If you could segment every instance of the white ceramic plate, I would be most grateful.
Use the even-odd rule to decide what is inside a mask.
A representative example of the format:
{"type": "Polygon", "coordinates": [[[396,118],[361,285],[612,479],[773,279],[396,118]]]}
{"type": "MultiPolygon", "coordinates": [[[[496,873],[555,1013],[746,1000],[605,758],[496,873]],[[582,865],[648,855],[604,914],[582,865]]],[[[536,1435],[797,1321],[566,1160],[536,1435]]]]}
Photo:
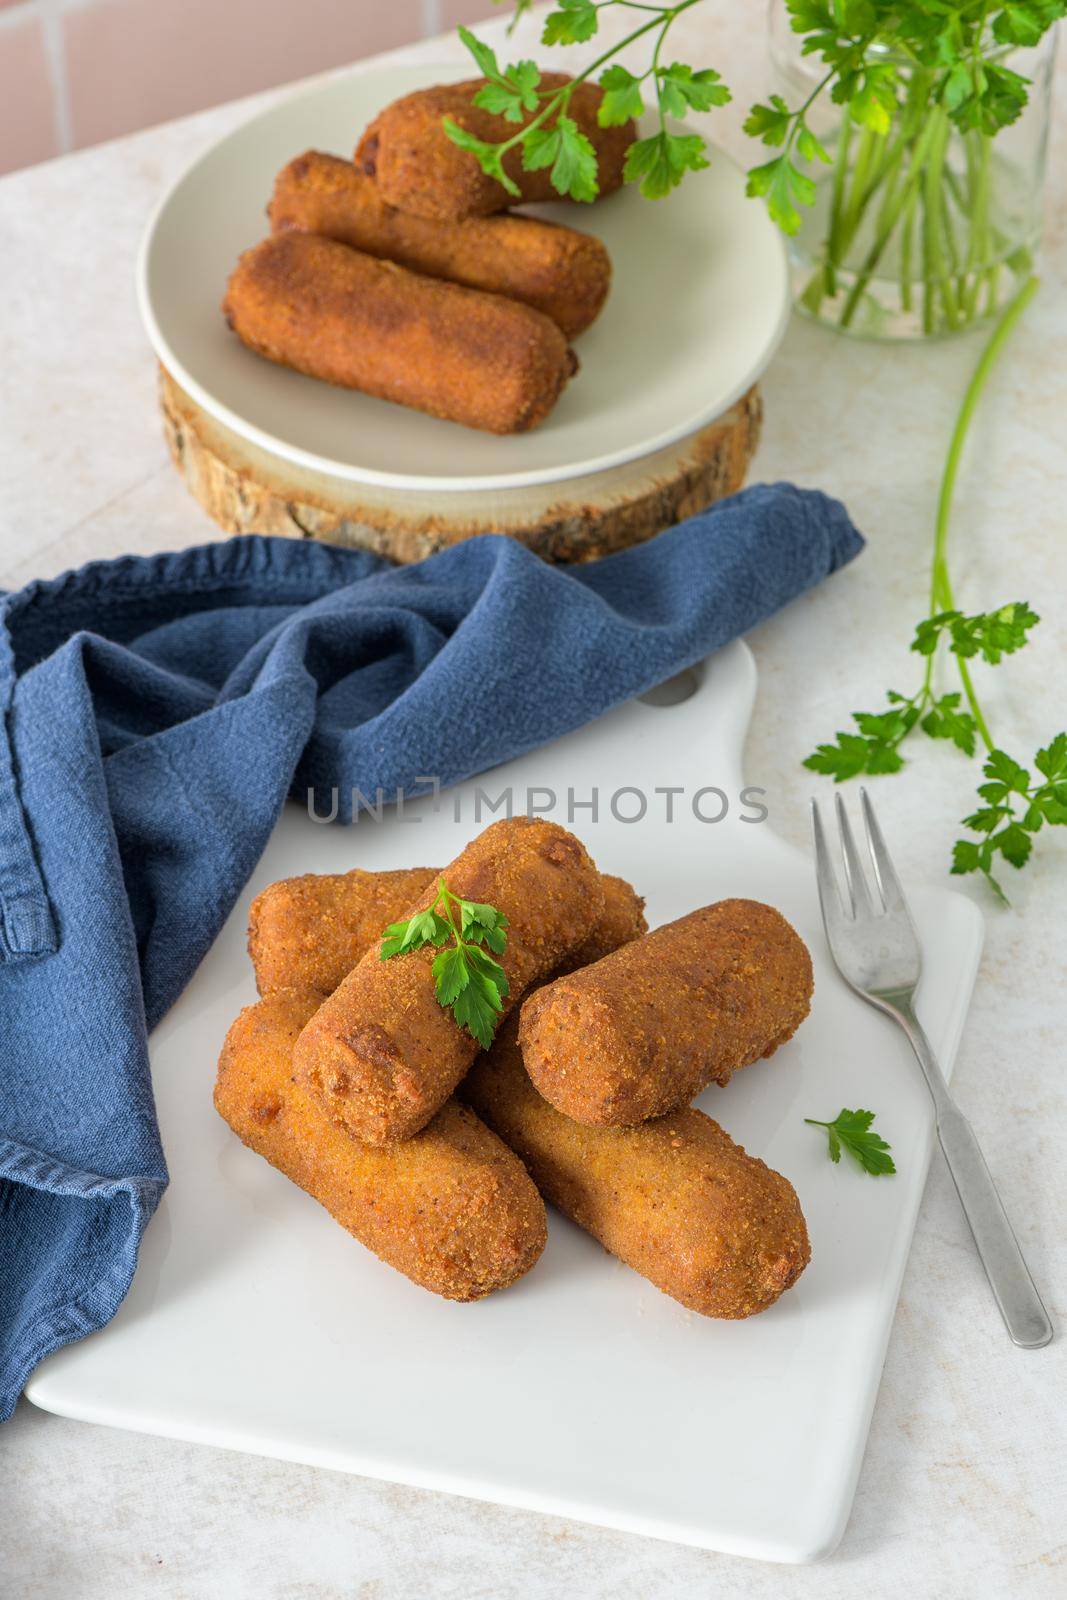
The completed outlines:
{"type": "MultiPolygon", "coordinates": [[[[573,1517],[737,1554],[783,1561],[810,1560],[834,1548],[848,1516],[933,1140],[930,1101],[902,1035],[849,992],[831,967],[819,920],[811,863],[762,825],[738,821],[742,742],[756,682],[750,653],[738,643],[714,659],[696,696],[668,709],[633,703],[553,745],[406,813],[341,829],[314,824],[295,806],[286,813],[249,888],[196,977],[151,1041],[155,1089],[172,1182],[144,1240],[141,1263],[129,1296],[109,1328],[45,1361],[26,1391],[34,1403],[72,1417],[252,1451],[573,1517]],[[474,790],[496,796],[511,784],[520,810],[529,787],[554,790],[566,824],[568,788],[580,803],[599,787],[600,819],[578,810],[575,823],[603,869],[629,876],[646,895],[652,925],[727,894],[751,895],[779,906],[811,946],[817,980],[812,1014],[789,1045],[699,1101],[729,1132],[794,1182],[809,1224],[814,1259],[796,1286],[768,1311],[743,1323],[716,1323],[677,1306],[553,1212],[545,1256],[520,1284],[477,1305],[452,1305],[416,1288],[353,1242],[315,1203],[238,1143],[211,1107],[215,1064],[229,1021],[256,996],[244,944],[248,899],[272,879],[300,872],[447,862],[477,830],[474,790]],[[825,1137],[802,1119],[832,1119],[842,1107],[871,1106],[899,1164],[897,1177],[874,1179],[827,1159],[825,1137]],[[611,795],[630,784],[650,794],[646,820],[624,824],[610,814],[611,795]],[[696,821],[691,802],[706,785],[726,791],[732,810],[720,824],[696,821]],[[669,826],[655,786],[685,786],[669,826]]],[[[918,1008],[946,1071],[952,1066],[981,946],[981,918],[970,901],[940,888],[912,896],[927,958],[918,1008]]],[[[722,807],[707,793],[697,801],[707,817],[722,807]]],[[[632,793],[616,803],[624,816],[639,809],[632,793]]]]}
{"type": "Polygon", "coordinates": [[[382,107],[404,92],[468,73],[455,67],[400,68],[332,78],[270,109],[219,142],[195,163],[165,197],[146,233],[138,269],[139,301],[150,340],[166,368],[206,410],[247,438],[288,460],[352,480],[411,489],[501,489],[565,479],[642,457],[691,433],[731,405],[763,371],[781,338],[789,311],[788,273],[782,240],[759,203],[745,199],[743,173],[717,150],[707,171],[690,175],[668,200],[649,204],[631,189],[593,206],[566,204],[537,208],[538,213],[600,235],[612,255],[615,282],[604,313],[577,344],[582,368],[547,421],[529,434],[498,438],[313,380],[255,357],[228,330],[218,308],[237,256],[268,232],[264,212],[277,170],[309,146],[349,157],[363,127],[382,107]]]}

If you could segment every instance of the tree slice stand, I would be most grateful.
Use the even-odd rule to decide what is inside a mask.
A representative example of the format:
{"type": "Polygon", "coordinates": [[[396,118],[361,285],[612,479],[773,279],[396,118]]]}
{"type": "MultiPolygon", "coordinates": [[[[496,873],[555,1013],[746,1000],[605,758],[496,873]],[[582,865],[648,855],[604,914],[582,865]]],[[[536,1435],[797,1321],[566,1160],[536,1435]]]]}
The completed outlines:
{"type": "Polygon", "coordinates": [[[351,482],[293,464],[242,438],[207,413],[160,367],[160,397],[165,433],[173,460],[194,498],[224,531],[308,537],[374,551],[398,562],[412,562],[476,534],[497,533],[516,538],[548,562],[586,561],[642,541],[740,489],[759,439],[762,409],[755,385],[720,418],[679,442],[633,463],[557,483],[498,491],[407,491],[351,482]]]}

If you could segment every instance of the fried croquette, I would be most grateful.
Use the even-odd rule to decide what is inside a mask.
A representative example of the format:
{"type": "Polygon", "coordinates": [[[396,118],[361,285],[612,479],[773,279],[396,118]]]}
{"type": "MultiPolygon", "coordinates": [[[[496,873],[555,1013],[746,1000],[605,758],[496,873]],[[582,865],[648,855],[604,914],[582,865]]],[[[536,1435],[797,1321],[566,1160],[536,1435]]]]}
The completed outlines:
{"type": "Polygon", "coordinates": [[[645,901],[624,878],[602,873],[600,880],[603,897],[603,906],[590,934],[566,959],[557,965],[553,975],[557,976],[598,961],[624,944],[640,938],[649,928],[644,913],[645,901]]]}
{"type": "Polygon", "coordinates": [[[765,1309],[796,1281],[811,1257],[807,1232],[797,1195],[788,1180],[736,1144],[712,1119],[695,1109],[684,1109],[631,1128],[588,1127],[561,1114],[537,1092],[524,1069],[514,1014],[502,1027],[490,1051],[480,1056],[460,1087],[460,1094],[521,1159],[544,1197],[622,1261],[687,1308],[714,1318],[744,1318],[765,1309]]]}
{"type": "Polygon", "coordinates": [[[451,1300],[472,1301],[514,1282],[534,1265],[545,1246],[545,1207],[521,1163],[471,1110],[450,1099],[416,1137],[391,1149],[375,1149],[353,1140],[291,1076],[294,1041],[322,998],[292,990],[277,993],[244,1010],[229,1030],[219,1062],[214,1105],[241,1140],[323,1205],[339,1223],[382,1260],[421,1286],[451,1300]]]}
{"type": "Polygon", "coordinates": [[[523,1004],[519,1037],[526,1066],[536,1088],[557,1109],[578,1121],[595,1125],[630,1126],[686,1106],[706,1085],[725,1084],[737,1069],[769,1055],[792,1035],[807,1014],[813,989],[809,951],[787,921],[775,909],[752,900],[731,899],[694,911],[585,968],[543,987],[523,1004]]]}
{"type": "Polygon", "coordinates": [[[497,435],[524,432],[548,415],[578,364],[563,334],[551,319],[528,305],[422,275],[317,235],[289,232],[272,236],[244,253],[231,276],[222,309],[234,333],[256,354],[310,376],[497,435]]]}
{"type": "Polygon", "coordinates": [[[501,215],[446,224],[412,216],[385,203],[377,184],[350,161],[311,150],[293,160],[278,174],[268,212],[273,233],[297,231],[325,236],[374,256],[434,277],[518,300],[549,316],[569,339],[579,334],[595,320],[605,302],[611,280],[610,257],[600,240],[576,230],[528,217],[501,215]]]}
{"type": "MultiPolygon", "coordinates": [[[[483,78],[416,91],[388,105],[367,128],[355,152],[356,165],[377,181],[384,202],[412,215],[448,222],[489,215],[524,203],[558,201],[561,197],[552,184],[550,166],[531,171],[523,168],[521,148],[515,147],[503,159],[504,172],[518,186],[519,195],[511,195],[499,181],[483,172],[475,156],[452,142],[443,124],[446,117],[480,140],[496,144],[512,137],[522,125],[474,105],[474,96],[486,86],[483,78]]],[[[596,149],[599,197],[609,195],[621,186],[626,153],[636,136],[635,122],[602,129],[597,119],[604,92],[591,82],[581,82],[574,88],[565,112],[596,149]]],[[[540,88],[554,91],[570,81],[569,75],[548,72],[541,75],[540,88]]]]}
{"type": "Polygon", "coordinates": [[[261,996],[286,988],[315,990],[323,997],[333,992],[388,925],[437,880],[438,870],[424,867],[371,873],[357,868],[343,874],[306,874],[272,883],[253,900],[249,913],[248,948],[261,996]]]}
{"type": "MultiPolygon", "coordinates": [[[[421,868],[373,873],[356,868],[344,874],[308,874],[276,882],[262,891],[253,902],[249,914],[248,946],[260,995],[291,987],[314,989],[324,997],[332,993],[388,926],[401,918],[414,899],[430,889],[440,876],[440,869],[421,868]]],[[[647,928],[641,897],[621,878],[605,875],[600,879],[605,901],[601,915],[585,943],[568,959],[568,969],[594,962],[624,942],[639,937],[647,928]]]]}
{"type": "MultiPolygon", "coordinates": [[[[478,1043],[437,1000],[432,966],[438,951],[429,945],[383,961],[374,946],[309,1021],[297,1043],[294,1059],[296,1077],[352,1135],[378,1145],[408,1138],[422,1128],[456,1086],[478,1053],[478,1043]]],[[[499,821],[483,831],[443,873],[448,889],[458,897],[491,905],[508,918],[506,947],[500,959],[510,986],[504,1011],[515,1005],[530,986],[542,981],[589,937],[604,908],[600,876],[580,841],[555,823],[523,816],[499,821]]],[[[432,906],[437,896],[436,885],[409,905],[407,916],[432,906]]]]}

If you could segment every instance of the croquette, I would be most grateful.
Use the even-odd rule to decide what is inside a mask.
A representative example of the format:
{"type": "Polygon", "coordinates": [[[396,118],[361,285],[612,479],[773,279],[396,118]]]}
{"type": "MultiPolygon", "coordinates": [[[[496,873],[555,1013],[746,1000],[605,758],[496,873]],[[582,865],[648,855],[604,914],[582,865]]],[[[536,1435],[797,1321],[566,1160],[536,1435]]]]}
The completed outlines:
{"type": "Polygon", "coordinates": [[[526,1066],[536,1088],[555,1108],[582,1123],[627,1127],[684,1107],[709,1083],[725,1084],[735,1071],[770,1054],[793,1035],[809,1010],[813,983],[809,952],[789,923],[773,908],[751,900],[729,899],[695,911],[538,990],[523,1004],[519,1036],[526,1066]]]}
{"type": "MultiPolygon", "coordinates": [[[[504,171],[519,189],[513,197],[498,180],[484,173],[474,155],[453,143],[444,126],[445,117],[484,142],[499,143],[514,136],[522,125],[472,103],[487,80],[477,79],[416,91],[388,105],[367,128],[355,152],[355,163],[377,183],[384,202],[413,215],[449,223],[492,214],[516,205],[561,199],[551,180],[551,165],[529,171],[523,167],[521,148],[515,146],[503,159],[504,171]]],[[[599,197],[607,196],[621,187],[626,153],[637,135],[634,121],[603,129],[597,121],[604,91],[586,80],[574,88],[565,112],[592,144],[596,153],[599,197]]],[[[568,74],[542,73],[540,89],[556,90],[570,81],[568,74]]]]}
{"type": "Polygon", "coordinates": [[[594,321],[604,304],[611,281],[611,261],[601,240],[577,230],[532,218],[504,214],[445,224],[409,215],[384,202],[377,184],[350,161],[311,150],[291,161],[278,175],[268,212],[273,233],[296,231],[326,236],[370,255],[434,277],[518,300],[549,316],[569,339],[578,335],[594,321]]]}
{"type": "MultiPolygon", "coordinates": [[[[378,1145],[408,1138],[424,1126],[453,1090],[478,1054],[478,1043],[438,1001],[432,968],[438,950],[427,946],[384,960],[373,946],[306,1025],[297,1043],[293,1064],[298,1079],[351,1135],[378,1145]]],[[[588,938],[603,911],[604,897],[599,874],[579,839],[552,822],[522,816],[496,822],[475,838],[443,874],[446,885],[455,896],[491,905],[508,918],[506,947],[500,959],[509,983],[505,1012],[534,984],[541,982],[588,938]]],[[[435,904],[436,885],[408,906],[407,917],[435,904]]]]}
{"type": "Polygon", "coordinates": [[[549,317],[525,304],[426,276],[310,233],[287,232],[273,235],[244,253],[231,276],[222,309],[232,330],[255,354],[321,380],[498,435],[523,432],[537,425],[551,411],[578,364],[561,330],[549,317]]]}
{"type": "MultiPolygon", "coordinates": [[[[249,915],[248,946],[259,992],[264,995],[289,987],[313,989],[325,997],[334,991],[389,924],[399,920],[413,900],[437,882],[441,869],[427,867],[371,873],[357,868],[343,874],[308,874],[279,881],[265,888],[253,901],[249,915]]],[[[585,942],[568,959],[567,970],[593,962],[628,940],[639,937],[647,928],[642,899],[624,879],[605,875],[601,879],[604,903],[600,918],[585,942]]]]}
{"type": "Polygon", "coordinates": [[[272,883],[253,900],[249,913],[248,948],[261,996],[286,988],[317,990],[323,998],[333,992],[388,925],[437,880],[438,870],[424,867],[371,873],[357,868],[343,874],[307,874],[272,883]]]}
{"type": "Polygon", "coordinates": [[[459,1093],[522,1160],[543,1197],[639,1274],[686,1307],[712,1318],[744,1318],[765,1309],[796,1281],[811,1257],[807,1232],[797,1195],[788,1180],[736,1144],[713,1120],[697,1109],[683,1109],[632,1128],[588,1127],[561,1114],[537,1092],[524,1069],[514,1014],[501,1028],[491,1049],[476,1060],[459,1093]]]}
{"type": "Polygon", "coordinates": [[[353,1140],[292,1077],[292,1053],[298,1034],[320,1003],[321,996],[291,990],[278,992],[245,1009],[230,1028],[221,1054],[214,1099],[217,1110],[241,1140],[318,1201],[348,1231],[379,1258],[421,1286],[448,1299],[471,1302],[512,1283],[530,1269],[541,1254],[547,1236],[544,1205],[518,1158],[467,1108],[450,1099],[416,1137],[394,1148],[376,1149],[353,1140]]]}

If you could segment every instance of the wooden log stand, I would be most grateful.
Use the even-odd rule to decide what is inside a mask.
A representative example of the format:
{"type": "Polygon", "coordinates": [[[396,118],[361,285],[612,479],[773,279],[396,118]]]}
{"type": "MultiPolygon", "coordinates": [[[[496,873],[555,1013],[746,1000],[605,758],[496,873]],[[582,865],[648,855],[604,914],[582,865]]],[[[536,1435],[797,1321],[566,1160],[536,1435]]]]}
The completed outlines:
{"type": "Polygon", "coordinates": [[[192,495],[224,531],[309,537],[375,551],[399,562],[412,562],[476,534],[492,532],[514,537],[547,561],[572,562],[593,559],[644,540],[740,489],[758,442],[762,412],[758,389],[754,386],[720,418],[680,442],[631,464],[553,484],[490,493],[403,491],[355,483],[288,463],[247,441],[208,414],[161,367],[160,396],[165,432],[172,457],[192,495]]]}

